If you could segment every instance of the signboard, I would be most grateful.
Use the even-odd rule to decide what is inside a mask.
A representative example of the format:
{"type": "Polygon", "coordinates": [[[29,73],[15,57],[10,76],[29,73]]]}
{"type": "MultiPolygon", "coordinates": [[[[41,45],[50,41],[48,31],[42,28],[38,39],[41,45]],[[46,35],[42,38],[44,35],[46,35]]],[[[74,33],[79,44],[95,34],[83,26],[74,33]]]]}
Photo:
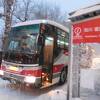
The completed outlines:
{"type": "Polygon", "coordinates": [[[81,60],[79,59],[83,59],[80,57],[82,57],[81,50],[81,45],[87,43],[100,43],[100,17],[98,18],[89,18],[83,21],[83,20],[79,22],[73,23],[72,24],[72,31],[70,43],[70,56],[71,54],[70,60],[69,77],[70,77],[69,84],[69,89],[70,87],[69,92],[70,90],[69,95],[68,99],[69,97],[70,99],[67,100],[71,100],[71,98],[74,98],[80,97],[80,65],[81,61],[80,63],[81,60]]]}
{"type": "Polygon", "coordinates": [[[100,18],[96,18],[94,19],[90,19],[83,22],[78,23],[74,24],[73,25],[73,43],[94,43],[92,42],[96,43],[94,42],[99,43],[100,41],[100,18]]]}

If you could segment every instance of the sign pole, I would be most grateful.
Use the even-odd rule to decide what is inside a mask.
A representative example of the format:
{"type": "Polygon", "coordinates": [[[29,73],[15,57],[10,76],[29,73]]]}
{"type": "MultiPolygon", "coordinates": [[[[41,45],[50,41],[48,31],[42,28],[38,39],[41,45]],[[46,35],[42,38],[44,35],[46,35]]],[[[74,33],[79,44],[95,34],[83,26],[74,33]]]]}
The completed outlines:
{"type": "Polygon", "coordinates": [[[69,61],[68,74],[68,80],[67,93],[67,100],[71,100],[72,98],[72,70],[73,56],[73,30],[72,32],[73,28],[72,26],[71,28],[71,32],[69,42],[69,61]]]}
{"type": "Polygon", "coordinates": [[[79,100],[80,95],[79,91],[80,93],[80,87],[79,72],[80,69],[79,64],[79,44],[76,45],[76,47],[74,47],[73,42],[73,26],[72,24],[70,37],[69,46],[69,60],[68,75],[68,84],[67,88],[68,86],[67,91],[67,100],[72,100],[76,98],[78,98],[79,100]]]}

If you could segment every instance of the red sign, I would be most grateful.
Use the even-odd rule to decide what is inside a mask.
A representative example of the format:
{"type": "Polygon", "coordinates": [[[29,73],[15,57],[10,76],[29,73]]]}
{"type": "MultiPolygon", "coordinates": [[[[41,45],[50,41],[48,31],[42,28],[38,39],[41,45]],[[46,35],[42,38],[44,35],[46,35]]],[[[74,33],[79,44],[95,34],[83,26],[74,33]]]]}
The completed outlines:
{"type": "Polygon", "coordinates": [[[97,19],[94,19],[82,22],[75,24],[73,24],[73,42],[76,43],[91,43],[95,42],[95,43],[99,42],[100,44],[100,18],[95,18],[97,19]]]}

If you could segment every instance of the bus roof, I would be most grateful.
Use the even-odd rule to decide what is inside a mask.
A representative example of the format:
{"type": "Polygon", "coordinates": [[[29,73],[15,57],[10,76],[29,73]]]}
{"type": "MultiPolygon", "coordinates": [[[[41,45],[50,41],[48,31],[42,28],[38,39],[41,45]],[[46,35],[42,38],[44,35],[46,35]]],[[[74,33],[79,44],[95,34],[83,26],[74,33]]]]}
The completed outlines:
{"type": "Polygon", "coordinates": [[[68,29],[66,25],[66,27],[54,21],[48,20],[33,20],[29,21],[23,22],[18,23],[11,27],[16,27],[29,25],[38,24],[44,23],[52,25],[57,27],[69,33],[69,29],[68,29]]]}

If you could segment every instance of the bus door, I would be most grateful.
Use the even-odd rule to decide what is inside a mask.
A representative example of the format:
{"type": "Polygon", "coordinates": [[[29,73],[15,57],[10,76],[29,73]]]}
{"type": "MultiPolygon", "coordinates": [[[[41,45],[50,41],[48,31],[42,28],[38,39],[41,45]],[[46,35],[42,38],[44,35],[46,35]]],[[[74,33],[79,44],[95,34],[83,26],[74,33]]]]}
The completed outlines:
{"type": "Polygon", "coordinates": [[[54,38],[52,37],[46,36],[44,42],[43,56],[44,60],[43,58],[44,61],[42,62],[44,62],[42,68],[42,75],[43,73],[42,78],[42,82],[48,82],[52,83],[53,67],[53,56],[54,42],[54,38]]]}

